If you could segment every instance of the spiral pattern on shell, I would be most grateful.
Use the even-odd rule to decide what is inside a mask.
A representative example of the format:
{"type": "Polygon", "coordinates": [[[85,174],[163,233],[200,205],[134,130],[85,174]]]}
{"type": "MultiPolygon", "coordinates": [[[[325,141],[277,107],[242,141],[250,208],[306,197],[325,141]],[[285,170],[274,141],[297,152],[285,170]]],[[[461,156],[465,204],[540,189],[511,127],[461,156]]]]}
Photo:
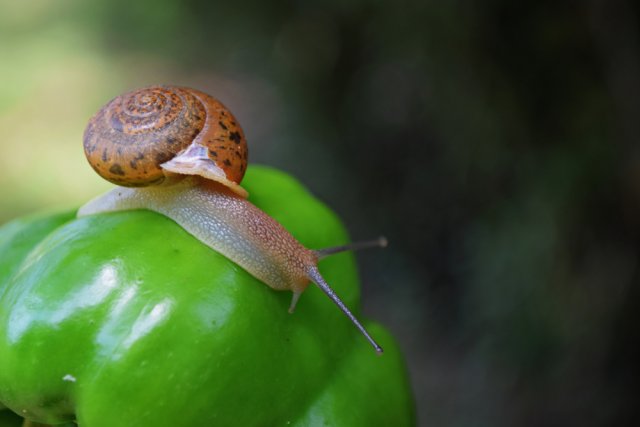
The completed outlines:
{"type": "Polygon", "coordinates": [[[118,185],[134,187],[158,184],[165,180],[167,173],[161,166],[194,144],[203,147],[200,151],[223,172],[229,182],[239,184],[246,171],[248,152],[243,132],[236,120],[226,107],[212,97],[194,89],[169,86],[153,86],[126,93],[115,98],[107,104],[91,118],[84,134],[84,147],[87,158],[94,170],[104,178],[118,185]]]}

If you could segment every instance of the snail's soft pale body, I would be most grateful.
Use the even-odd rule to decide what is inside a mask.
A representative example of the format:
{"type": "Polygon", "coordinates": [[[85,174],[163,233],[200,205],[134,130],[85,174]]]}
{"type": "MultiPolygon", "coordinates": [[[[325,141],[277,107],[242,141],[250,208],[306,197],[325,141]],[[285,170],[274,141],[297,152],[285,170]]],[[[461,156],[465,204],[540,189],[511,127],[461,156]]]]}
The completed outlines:
{"type": "Polygon", "coordinates": [[[279,230],[282,226],[255,206],[219,185],[202,182],[195,183],[191,177],[173,185],[138,188],[117,188],[83,206],[78,215],[86,215],[98,212],[138,209],[147,209],[158,212],[172,219],[190,233],[209,246],[237,263],[263,282],[275,289],[301,292],[307,286],[308,280],[304,266],[317,261],[317,256],[311,251],[303,247],[289,234],[279,230]],[[295,259],[290,257],[291,252],[299,255],[295,259]]]}
{"type": "Polygon", "coordinates": [[[331,298],[365,336],[378,352],[383,351],[324,280],[317,267],[318,260],[333,253],[361,247],[385,245],[385,240],[316,251],[305,248],[275,220],[245,199],[247,193],[239,184],[246,169],[247,151],[243,133],[233,117],[218,101],[203,93],[188,88],[152,87],[122,95],[110,102],[92,118],[85,134],[85,151],[92,166],[102,176],[120,186],[84,205],[78,212],[79,216],[105,212],[138,209],[147,209],[158,212],[172,219],[200,241],[235,262],[252,275],[275,290],[291,290],[293,294],[290,311],[294,309],[298,299],[310,282],[315,283],[331,298]],[[148,145],[144,136],[153,130],[152,115],[168,112],[172,120],[160,119],[160,131],[166,134],[160,142],[157,136],[150,137],[152,147],[148,145]],[[198,121],[198,132],[192,132],[183,124],[173,124],[176,116],[198,121]],[[191,139],[178,148],[177,133],[189,135],[191,139]],[[157,150],[167,138],[171,141],[166,145],[171,151],[169,156],[157,150]],[[133,133],[133,143],[123,139],[133,133]],[[131,123],[125,121],[132,110],[131,123]],[[132,182],[127,181],[129,175],[133,176],[132,182]]]}

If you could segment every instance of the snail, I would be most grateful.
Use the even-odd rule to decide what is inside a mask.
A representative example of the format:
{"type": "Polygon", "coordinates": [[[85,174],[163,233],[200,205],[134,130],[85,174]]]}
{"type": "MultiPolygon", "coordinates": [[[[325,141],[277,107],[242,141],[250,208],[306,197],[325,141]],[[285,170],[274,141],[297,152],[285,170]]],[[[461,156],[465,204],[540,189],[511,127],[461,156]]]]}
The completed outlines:
{"type": "Polygon", "coordinates": [[[191,88],[170,86],[152,86],[123,94],[110,101],[91,118],[85,131],[83,141],[85,153],[92,168],[102,177],[119,186],[80,207],[78,217],[104,212],[137,209],[148,209],[167,216],[207,246],[220,253],[275,290],[289,290],[293,292],[289,313],[293,312],[300,296],[310,282],[315,284],[343,311],[379,354],[382,349],[321,276],[317,264],[320,259],[339,252],[386,245],[385,238],[318,250],[306,249],[280,224],[247,200],[248,193],[239,185],[247,168],[248,151],[243,131],[230,111],[210,95],[191,88]]]}

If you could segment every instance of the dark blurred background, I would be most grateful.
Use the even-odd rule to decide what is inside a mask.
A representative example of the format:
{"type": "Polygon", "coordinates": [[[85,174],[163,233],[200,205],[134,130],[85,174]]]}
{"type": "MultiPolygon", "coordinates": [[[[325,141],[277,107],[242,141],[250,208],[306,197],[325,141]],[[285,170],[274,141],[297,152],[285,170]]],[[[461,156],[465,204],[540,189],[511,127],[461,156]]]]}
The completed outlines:
{"type": "Polygon", "coordinates": [[[0,206],[0,221],[45,208],[75,206],[108,187],[87,167],[79,144],[87,118],[107,100],[124,91],[151,84],[170,83],[192,86],[214,94],[233,110],[247,133],[253,162],[274,166],[293,174],[340,214],[355,240],[385,234],[392,244],[387,250],[359,253],[364,314],[385,323],[397,336],[407,358],[421,426],[628,426],[640,422],[638,389],[640,190],[640,9],[634,1],[367,1],[361,0],[291,1],[51,0],[22,1],[0,0],[0,206]]]}

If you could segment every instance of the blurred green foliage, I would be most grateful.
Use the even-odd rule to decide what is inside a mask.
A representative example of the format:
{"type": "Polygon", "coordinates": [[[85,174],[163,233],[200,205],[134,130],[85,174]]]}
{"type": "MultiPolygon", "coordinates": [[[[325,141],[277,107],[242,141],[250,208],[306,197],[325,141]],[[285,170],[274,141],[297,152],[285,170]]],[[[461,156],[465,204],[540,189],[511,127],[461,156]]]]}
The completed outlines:
{"type": "Polygon", "coordinates": [[[628,0],[571,2],[528,2],[364,1],[207,1],[39,0],[20,2],[0,0],[0,142],[4,153],[0,160],[1,221],[47,206],[80,203],[107,187],[86,165],[79,145],[86,119],[109,98],[134,87],[167,82],[197,87],[217,96],[232,109],[245,128],[253,161],[284,169],[299,178],[340,213],[356,239],[383,233],[392,241],[387,252],[360,255],[366,312],[392,327],[407,352],[423,425],[628,425],[638,418],[637,404],[638,274],[640,219],[640,120],[640,33],[638,5],[628,0]]]}

